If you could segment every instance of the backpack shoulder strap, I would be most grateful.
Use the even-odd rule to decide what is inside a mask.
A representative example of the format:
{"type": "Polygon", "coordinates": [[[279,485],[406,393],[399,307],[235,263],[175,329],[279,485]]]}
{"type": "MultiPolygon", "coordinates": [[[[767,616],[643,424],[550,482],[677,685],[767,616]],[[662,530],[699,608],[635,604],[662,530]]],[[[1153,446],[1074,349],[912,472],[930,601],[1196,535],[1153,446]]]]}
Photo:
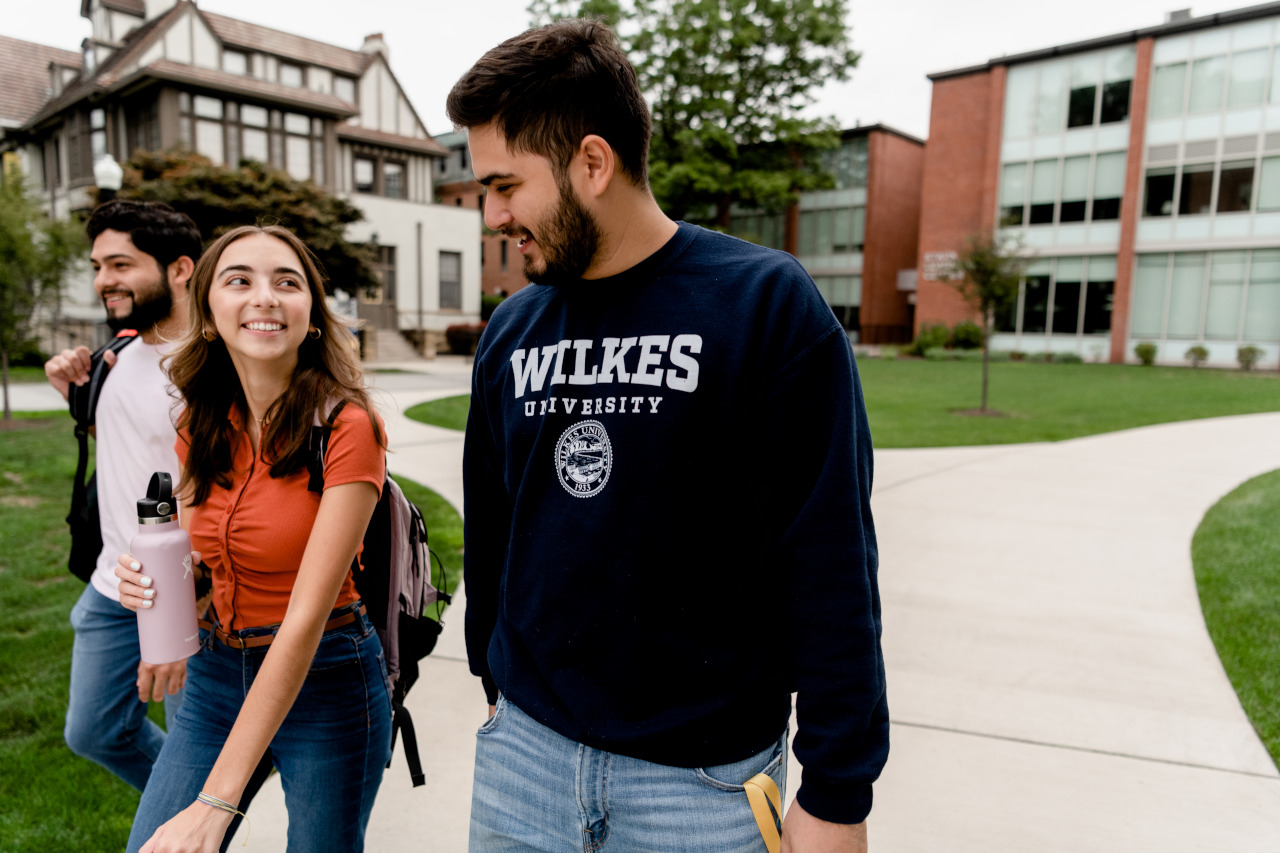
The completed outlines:
{"type": "Polygon", "coordinates": [[[308,490],[317,493],[324,493],[324,477],[325,455],[333,424],[346,404],[344,400],[338,402],[331,411],[327,419],[322,421],[317,410],[309,439],[307,461],[307,467],[309,475],[308,490]]]}
{"type": "Polygon", "coordinates": [[[138,338],[137,330],[121,330],[117,335],[93,353],[89,372],[90,380],[82,386],[72,385],[69,389],[68,394],[69,410],[72,418],[76,420],[78,425],[87,428],[93,426],[96,418],[96,408],[104,382],[110,370],[104,357],[106,352],[117,353],[138,338]]]}

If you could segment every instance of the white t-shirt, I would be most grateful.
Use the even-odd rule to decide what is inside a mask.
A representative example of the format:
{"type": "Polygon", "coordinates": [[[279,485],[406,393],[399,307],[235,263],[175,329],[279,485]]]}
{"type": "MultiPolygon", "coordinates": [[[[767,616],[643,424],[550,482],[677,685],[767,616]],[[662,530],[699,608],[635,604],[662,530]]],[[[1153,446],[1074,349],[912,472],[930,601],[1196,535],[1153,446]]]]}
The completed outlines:
{"type": "Polygon", "coordinates": [[[161,357],[172,349],[173,344],[151,345],[139,340],[121,350],[101,389],[96,412],[96,478],[103,544],[91,582],[96,590],[114,600],[120,600],[114,570],[119,554],[130,551],[130,541],[138,531],[136,502],[145,496],[152,473],[159,471],[169,472],[177,488],[179,466],[174,449],[178,403],[167,377],[161,369],[161,357]]]}

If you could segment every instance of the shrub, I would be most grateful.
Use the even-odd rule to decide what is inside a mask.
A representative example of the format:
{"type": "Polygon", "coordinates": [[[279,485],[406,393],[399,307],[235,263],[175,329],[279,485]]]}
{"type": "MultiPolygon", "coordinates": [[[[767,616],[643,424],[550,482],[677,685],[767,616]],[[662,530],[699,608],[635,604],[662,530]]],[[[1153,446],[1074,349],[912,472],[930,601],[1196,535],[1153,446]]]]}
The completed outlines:
{"type": "Polygon", "coordinates": [[[948,344],[951,348],[964,350],[981,348],[984,340],[983,330],[979,325],[971,321],[963,321],[956,324],[951,331],[948,344]]]}
{"type": "Polygon", "coordinates": [[[496,307],[503,301],[505,297],[496,295],[482,294],[480,314],[480,318],[482,322],[487,323],[496,307]]]}
{"type": "Polygon", "coordinates": [[[1264,353],[1261,348],[1251,345],[1246,345],[1238,349],[1237,354],[1237,359],[1242,370],[1249,371],[1253,369],[1264,353]]]}
{"type": "Polygon", "coordinates": [[[1026,353],[1021,351],[1014,350],[1009,352],[1009,359],[1012,361],[1024,361],[1026,358],[1026,353]]]}
{"type": "Polygon", "coordinates": [[[1081,364],[1085,361],[1079,354],[1072,352],[1063,352],[1055,354],[1055,362],[1062,364],[1081,364]]]}
{"type": "Polygon", "coordinates": [[[1149,342],[1139,342],[1134,349],[1134,353],[1143,366],[1151,366],[1154,364],[1158,350],[1156,344],[1149,342]]]}
{"type": "Polygon", "coordinates": [[[909,355],[924,356],[927,350],[935,348],[944,348],[947,344],[949,335],[945,324],[937,323],[923,324],[916,339],[906,350],[909,355]]]}
{"type": "Polygon", "coordinates": [[[451,353],[459,355],[474,355],[481,334],[487,324],[482,322],[475,324],[456,324],[448,326],[445,331],[445,336],[451,353]]]}
{"type": "Polygon", "coordinates": [[[1202,366],[1207,360],[1209,356],[1209,351],[1203,346],[1197,345],[1189,348],[1186,352],[1184,358],[1195,368],[1202,366]]]}

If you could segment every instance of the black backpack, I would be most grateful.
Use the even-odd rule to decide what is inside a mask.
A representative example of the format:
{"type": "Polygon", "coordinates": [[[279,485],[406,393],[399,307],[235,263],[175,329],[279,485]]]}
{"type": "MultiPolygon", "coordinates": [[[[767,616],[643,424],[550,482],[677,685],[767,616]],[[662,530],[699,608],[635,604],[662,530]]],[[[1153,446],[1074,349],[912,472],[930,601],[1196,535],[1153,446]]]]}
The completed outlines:
{"type": "MultiPolygon", "coordinates": [[[[402,703],[419,675],[419,661],[433,651],[444,623],[438,620],[445,604],[451,603],[451,596],[431,585],[431,561],[434,557],[443,577],[443,566],[428,546],[428,532],[422,514],[388,474],[363,539],[362,559],[353,560],[352,571],[355,585],[381,641],[392,685],[393,730],[392,741],[393,750],[397,732],[403,732],[404,749],[414,787],[425,783],[412,719],[402,703]],[[433,603],[437,606],[435,621],[426,615],[426,608],[433,603]]],[[[324,457],[332,427],[345,403],[338,403],[326,422],[312,426],[307,459],[310,492],[324,492],[324,457]]]]}
{"type": "Polygon", "coordinates": [[[73,487],[71,508],[66,520],[71,530],[71,548],[67,566],[75,576],[87,583],[95,570],[98,558],[103,547],[96,487],[96,471],[85,481],[89,455],[88,442],[89,428],[95,425],[96,409],[103,384],[110,369],[105,362],[104,355],[108,350],[116,354],[139,337],[136,330],[120,330],[116,336],[92,355],[88,382],[81,386],[71,385],[68,394],[69,411],[76,424],[75,431],[79,447],[79,454],[73,487]]]}

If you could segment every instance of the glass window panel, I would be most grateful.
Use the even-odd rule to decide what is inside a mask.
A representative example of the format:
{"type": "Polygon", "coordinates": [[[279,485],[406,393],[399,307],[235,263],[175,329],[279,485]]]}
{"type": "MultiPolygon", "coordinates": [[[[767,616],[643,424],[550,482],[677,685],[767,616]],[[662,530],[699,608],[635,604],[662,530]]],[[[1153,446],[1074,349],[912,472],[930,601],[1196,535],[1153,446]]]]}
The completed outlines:
{"type": "Polygon", "coordinates": [[[224,164],[225,153],[224,148],[223,128],[222,123],[204,120],[198,120],[195,125],[196,136],[195,147],[197,152],[207,157],[215,164],[224,164]]]}
{"type": "MultiPolygon", "coordinates": [[[[1091,279],[1087,285],[1086,291],[1082,332],[1086,334],[1101,334],[1110,332],[1113,303],[1114,280],[1101,281],[1093,280],[1091,271],[1091,279]]],[[[1090,267],[1092,272],[1092,261],[1090,267]]]]}
{"type": "Polygon", "coordinates": [[[1092,219],[1096,221],[1117,220],[1119,216],[1124,180],[1125,158],[1124,152],[1112,152],[1098,155],[1095,162],[1092,219]]]}
{"type": "Polygon", "coordinates": [[[269,156],[267,131],[255,128],[244,128],[242,134],[242,158],[266,163],[269,156]]]}
{"type": "Polygon", "coordinates": [[[1057,281],[1083,281],[1084,259],[1080,257],[1058,258],[1055,272],[1057,281]]]}
{"type": "Polygon", "coordinates": [[[866,188],[868,165],[868,140],[864,137],[854,140],[853,151],[853,165],[852,188],[866,188]]]}
{"type": "Polygon", "coordinates": [[[1067,127],[1072,128],[1093,125],[1097,93],[1097,86],[1093,85],[1072,88],[1069,93],[1067,127]]]}
{"type": "Polygon", "coordinates": [[[1168,216],[1173,214],[1173,200],[1176,181],[1175,168],[1170,167],[1148,170],[1146,177],[1144,216],[1168,216]]]}
{"type": "Polygon", "coordinates": [[[1228,95],[1228,106],[1233,107],[1255,105],[1263,102],[1266,79],[1268,52],[1265,48],[1233,54],[1231,60],[1228,95]]]}
{"type": "Polygon", "coordinates": [[[263,128],[267,127],[268,123],[268,109],[258,106],[243,104],[240,109],[240,120],[242,124],[249,126],[263,128]]]}
{"type": "Polygon", "coordinates": [[[1091,157],[1085,156],[1066,158],[1063,163],[1062,176],[1061,205],[1059,218],[1060,222],[1075,222],[1084,221],[1088,194],[1090,163],[1091,157]]]}
{"type": "Polygon", "coordinates": [[[350,78],[335,75],[333,83],[333,92],[335,96],[343,100],[354,103],[355,99],[355,90],[354,81],[350,78]]]}
{"type": "Polygon", "coordinates": [[[1049,276],[1028,276],[1025,281],[1022,332],[1027,333],[1043,333],[1046,329],[1049,294],[1049,276]]]}
{"type": "Polygon", "coordinates": [[[1194,61],[1192,65],[1188,112],[1195,113],[1212,111],[1221,109],[1226,65],[1226,57],[1218,56],[1194,61]]]}
{"type": "Polygon", "coordinates": [[[1252,162],[1245,163],[1222,163],[1220,175],[1217,208],[1218,212],[1233,212],[1250,211],[1253,187],[1254,166],[1252,162]]]}
{"type": "Polygon", "coordinates": [[[1275,340],[1280,338],[1280,252],[1272,250],[1253,252],[1245,315],[1244,335],[1245,341],[1275,340]]]}
{"type": "Polygon", "coordinates": [[[1151,99],[1151,116],[1155,118],[1182,115],[1186,72],[1186,63],[1177,63],[1156,68],[1154,74],[1151,99]]]}
{"type": "Polygon", "coordinates": [[[292,113],[286,113],[284,117],[284,125],[286,132],[295,134],[306,135],[310,133],[311,123],[309,117],[305,115],[292,113]]]}
{"type": "Polygon", "coordinates": [[[1174,256],[1173,271],[1169,302],[1167,337],[1200,338],[1200,318],[1206,259],[1204,253],[1179,253],[1174,256]]]}
{"type": "Polygon", "coordinates": [[[224,71],[233,74],[244,75],[248,73],[248,58],[246,54],[240,51],[228,50],[224,50],[222,57],[222,67],[224,71]]]}
{"type": "Polygon", "coordinates": [[[1115,256],[1095,256],[1089,258],[1087,262],[1087,279],[1094,282],[1101,281],[1114,281],[1117,273],[1117,264],[1115,256]]]}
{"type": "Polygon", "coordinates": [[[1053,266],[1051,261],[1046,259],[1038,259],[1031,262],[1027,267],[1026,274],[1028,277],[1041,276],[1046,276],[1050,274],[1053,266]]]}
{"type": "Polygon", "coordinates": [[[200,95],[196,95],[193,99],[195,115],[202,118],[219,119],[223,119],[223,102],[219,99],[200,95]]]}
{"type": "Polygon", "coordinates": [[[1003,165],[1000,190],[1001,213],[1000,222],[1002,227],[1022,226],[1026,195],[1027,163],[1011,163],[1003,165]]]}
{"type": "Polygon", "coordinates": [[[1102,100],[1100,114],[1100,123],[1103,124],[1123,121],[1128,119],[1129,111],[1131,80],[1120,81],[1105,83],[1102,90],[1102,100]]]}
{"type": "Polygon", "coordinates": [[[1037,69],[1034,65],[1021,65],[1009,70],[1005,105],[1004,134],[1006,138],[1023,138],[1032,134],[1032,119],[1035,113],[1037,69]]]}
{"type": "Polygon", "coordinates": [[[1211,276],[1206,309],[1205,334],[1206,339],[1238,340],[1240,316],[1244,292],[1245,252],[1219,252],[1213,254],[1211,276]]]}
{"type": "Polygon", "coordinates": [[[1259,186],[1257,207],[1258,211],[1271,211],[1280,210],[1280,157],[1263,158],[1259,186]]]}
{"type": "Polygon", "coordinates": [[[1038,90],[1036,130],[1037,134],[1055,133],[1062,130],[1065,116],[1065,104],[1068,87],[1068,65],[1064,62],[1041,66],[1038,90]]]}
{"type": "Polygon", "coordinates": [[[279,82],[284,85],[294,87],[301,87],[303,84],[303,72],[300,66],[282,62],[279,65],[279,82]]]}
{"type": "Polygon", "coordinates": [[[798,225],[799,233],[799,254],[803,256],[814,255],[816,251],[816,222],[815,211],[802,211],[798,225]]]}
{"type": "Polygon", "coordinates": [[[1096,85],[1102,74],[1103,57],[1099,54],[1076,57],[1071,63],[1070,70],[1070,84],[1073,89],[1088,85],[1096,85]]]}
{"type": "Polygon", "coordinates": [[[286,169],[291,176],[299,180],[305,180],[311,178],[311,162],[310,139],[288,135],[285,140],[286,162],[286,169]]]}
{"type": "Polygon", "coordinates": [[[816,211],[816,253],[822,255],[832,253],[833,227],[833,212],[828,209],[816,211]]]}
{"type": "Polygon", "coordinates": [[[102,109],[95,109],[90,111],[90,127],[93,129],[101,129],[105,128],[105,111],[102,109]]]}
{"type": "Polygon", "coordinates": [[[837,252],[847,251],[852,242],[852,210],[848,208],[838,208],[833,211],[833,250],[837,252]]]}
{"type": "Polygon", "coordinates": [[[324,143],[323,139],[312,139],[312,160],[313,178],[317,184],[324,184],[326,180],[326,172],[325,174],[326,161],[324,143]]]}
{"type": "Polygon", "coordinates": [[[1270,91],[1269,100],[1271,104],[1280,103],[1280,50],[1273,50],[1272,55],[1272,59],[1270,91]]]}
{"type": "Polygon", "coordinates": [[[393,198],[405,198],[404,165],[400,163],[386,162],[384,166],[384,195],[393,198]]]}
{"type": "Polygon", "coordinates": [[[1198,164],[1200,165],[1184,166],[1180,184],[1180,193],[1178,211],[1179,215],[1196,215],[1210,213],[1214,172],[1213,164],[1198,164]]]}
{"type": "Polygon", "coordinates": [[[865,217],[866,209],[862,206],[853,208],[853,246],[855,251],[862,251],[865,241],[865,217]]]}
{"type": "Polygon", "coordinates": [[[1131,47],[1115,49],[1105,54],[1103,75],[1104,82],[1115,82],[1132,80],[1135,66],[1135,50],[1131,47]]]}
{"type": "Polygon", "coordinates": [[[1053,314],[1052,319],[1052,330],[1054,334],[1076,334],[1078,330],[1081,284],[1080,280],[1068,281],[1058,280],[1055,285],[1053,314]]]}
{"type": "Polygon", "coordinates": [[[1054,159],[1037,161],[1033,164],[1032,173],[1030,214],[1029,218],[1030,224],[1044,224],[1053,222],[1053,211],[1057,188],[1058,174],[1058,161],[1054,159]]]}
{"type": "Polygon", "coordinates": [[[1168,258],[1166,254],[1139,256],[1135,278],[1130,321],[1131,333],[1133,337],[1157,338],[1162,337],[1168,258]]]}

